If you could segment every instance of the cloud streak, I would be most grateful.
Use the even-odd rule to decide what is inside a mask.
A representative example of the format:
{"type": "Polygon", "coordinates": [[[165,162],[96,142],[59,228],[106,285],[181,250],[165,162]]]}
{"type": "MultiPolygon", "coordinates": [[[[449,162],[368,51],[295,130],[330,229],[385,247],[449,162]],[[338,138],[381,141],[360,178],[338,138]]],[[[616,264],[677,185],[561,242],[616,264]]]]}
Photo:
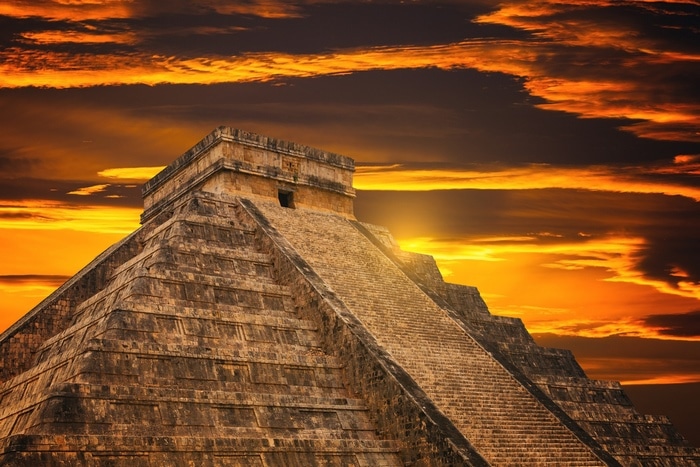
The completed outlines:
{"type": "Polygon", "coordinates": [[[356,171],[354,185],[357,189],[366,190],[424,191],[466,189],[497,189],[514,190],[556,188],[627,193],[653,193],[684,196],[700,202],[700,188],[691,185],[673,181],[649,179],[648,174],[694,174],[698,169],[698,165],[694,160],[690,163],[655,167],[621,167],[601,166],[579,167],[557,167],[546,164],[535,164],[521,167],[481,168],[471,170],[459,169],[411,169],[400,165],[380,166],[359,166],[356,171]]]}
{"type": "Polygon", "coordinates": [[[25,200],[23,201],[5,201],[0,207],[0,229],[19,230],[56,230],[67,229],[98,233],[106,233],[127,234],[138,228],[141,208],[111,207],[92,205],[74,205],[46,200],[25,200]]]}
{"type": "Polygon", "coordinates": [[[696,338],[700,339],[700,310],[696,310],[691,312],[680,314],[660,314],[647,316],[643,318],[642,323],[647,326],[655,328],[659,334],[670,337],[687,338],[696,338]]]}
{"type": "Polygon", "coordinates": [[[275,18],[296,17],[298,13],[298,6],[290,3],[276,0],[248,0],[244,2],[230,2],[223,0],[200,0],[196,2],[185,2],[181,1],[169,2],[167,6],[156,1],[144,1],[136,2],[125,0],[105,0],[97,2],[91,2],[51,0],[14,0],[0,4],[0,14],[19,18],[38,17],[53,20],[69,20],[76,21],[137,18],[167,13],[194,14],[200,14],[204,12],[214,12],[226,15],[236,14],[256,16],[266,18],[275,18]]]}
{"type": "Polygon", "coordinates": [[[70,276],[58,275],[21,274],[16,274],[14,275],[0,275],[0,286],[27,286],[36,285],[44,287],[58,287],[71,277],[70,276]]]}

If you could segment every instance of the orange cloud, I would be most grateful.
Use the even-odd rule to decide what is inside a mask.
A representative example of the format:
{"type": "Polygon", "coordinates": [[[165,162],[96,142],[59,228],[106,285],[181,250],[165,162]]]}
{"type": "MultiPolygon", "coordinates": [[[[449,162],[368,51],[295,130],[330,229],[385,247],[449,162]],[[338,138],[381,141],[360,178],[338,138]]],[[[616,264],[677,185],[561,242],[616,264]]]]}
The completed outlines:
{"type": "Polygon", "coordinates": [[[152,178],[159,172],[165,168],[165,166],[157,166],[155,167],[140,167],[112,168],[100,171],[97,175],[101,177],[115,179],[119,179],[141,181],[146,181],[152,178]]]}
{"type": "MultiPolygon", "coordinates": [[[[658,193],[670,195],[679,195],[700,201],[700,188],[667,182],[645,180],[641,176],[656,169],[630,167],[620,168],[593,166],[578,168],[557,167],[542,164],[512,168],[485,168],[477,170],[454,169],[450,170],[427,170],[405,169],[400,165],[384,166],[357,166],[354,182],[355,188],[362,190],[426,191],[456,189],[531,189],[554,188],[605,191],[628,193],[658,193]]],[[[659,173],[685,173],[679,165],[658,168],[659,173]]]]}
{"type": "MultiPolygon", "coordinates": [[[[545,164],[532,165],[514,168],[499,168],[487,167],[471,170],[457,169],[408,169],[399,164],[383,166],[360,165],[356,167],[353,184],[356,189],[363,190],[392,191],[422,191],[468,189],[500,189],[507,190],[555,188],[633,193],[679,195],[700,201],[700,188],[678,184],[645,180],[639,176],[651,173],[666,174],[691,174],[700,171],[700,157],[687,156],[677,156],[672,165],[640,168],[634,167],[620,168],[601,166],[594,166],[579,168],[557,167],[545,164]]],[[[100,171],[98,175],[104,178],[143,181],[147,181],[162,170],[164,166],[134,167],[111,168],[100,171]]]]}
{"type": "Polygon", "coordinates": [[[197,13],[212,11],[222,14],[240,14],[251,15],[268,18],[298,17],[298,6],[279,0],[251,0],[244,2],[232,2],[224,0],[199,0],[196,4],[182,3],[173,5],[172,3],[135,2],[128,0],[75,1],[53,0],[12,0],[14,1],[0,3],[0,15],[22,18],[37,17],[55,20],[81,21],[88,20],[121,19],[147,16],[162,12],[197,13]]]}
{"type": "MultiPolygon", "coordinates": [[[[579,15],[566,13],[579,12],[584,8],[597,9],[628,4],[632,7],[654,9],[653,2],[647,3],[603,0],[579,2],[542,0],[504,2],[494,11],[477,18],[476,22],[504,25],[530,32],[540,40],[523,40],[516,45],[510,57],[488,61],[478,65],[478,69],[493,70],[493,64],[502,71],[526,77],[525,87],[534,95],[543,98],[548,102],[538,105],[544,109],[564,111],[595,119],[600,117],[642,119],[644,123],[625,126],[624,129],[643,137],[666,140],[700,141],[697,129],[700,124],[700,106],[666,98],[660,102],[656,95],[669,95],[664,90],[664,84],[645,80],[643,71],[659,65],[668,66],[683,64],[690,66],[700,60],[700,54],[670,49],[668,45],[647,36],[632,23],[584,19],[579,15]],[[615,66],[600,66],[609,51],[621,51],[625,54],[615,66]],[[532,61],[528,58],[534,50],[548,59],[532,61]],[[562,64],[560,71],[549,67],[554,63],[562,64]]],[[[676,3],[695,4],[681,1],[676,3]]]]}
{"type": "Polygon", "coordinates": [[[139,216],[143,209],[137,208],[95,206],[74,206],[52,201],[42,200],[27,200],[20,202],[4,201],[0,209],[0,229],[23,230],[57,230],[68,229],[85,232],[99,233],[120,234],[124,235],[133,232],[139,225],[139,216]]]}
{"type": "Polygon", "coordinates": [[[0,2],[0,15],[21,18],[38,17],[56,20],[69,20],[74,21],[107,19],[114,18],[127,18],[131,16],[130,2],[123,0],[105,0],[97,2],[75,2],[56,0],[14,0],[13,2],[0,2]]]}
{"type": "Polygon", "coordinates": [[[684,361],[676,361],[672,363],[667,360],[660,362],[656,359],[646,358],[632,358],[628,357],[612,358],[608,357],[600,358],[577,356],[577,360],[588,374],[597,379],[615,380],[624,385],[674,384],[693,383],[700,382],[700,375],[684,361]],[[682,372],[683,368],[687,368],[687,372],[682,372]],[[681,366],[681,370],[674,367],[681,366]]]}
{"type": "Polygon", "coordinates": [[[100,184],[96,185],[80,188],[76,190],[68,192],[67,194],[83,196],[89,196],[98,193],[103,192],[111,185],[107,184],[100,184]]]}
{"type": "Polygon", "coordinates": [[[78,44],[99,44],[103,43],[122,44],[132,44],[137,42],[137,38],[134,32],[126,32],[118,34],[102,33],[95,31],[43,31],[39,32],[25,32],[20,36],[27,42],[43,45],[73,43],[78,44]]]}

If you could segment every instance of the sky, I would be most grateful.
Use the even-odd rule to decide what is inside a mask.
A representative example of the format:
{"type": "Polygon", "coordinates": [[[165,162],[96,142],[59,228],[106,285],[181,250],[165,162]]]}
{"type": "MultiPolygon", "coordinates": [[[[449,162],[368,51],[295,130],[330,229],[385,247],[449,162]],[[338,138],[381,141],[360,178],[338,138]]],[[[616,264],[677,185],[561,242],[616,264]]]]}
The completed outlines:
{"type": "MultiPolygon", "coordinates": [[[[633,392],[640,388],[677,391],[679,412],[696,411],[700,374],[700,86],[700,1],[691,0],[471,0],[435,1],[249,0],[245,1],[11,0],[0,3],[0,330],[5,329],[106,248],[137,228],[142,207],[140,185],[218,126],[225,125],[346,155],[355,159],[356,215],[360,220],[389,227],[404,249],[434,255],[446,281],[477,286],[493,314],[519,317],[541,345],[572,349],[589,377],[622,381],[633,392]]],[[[700,446],[700,433],[684,432],[700,446]]]]}

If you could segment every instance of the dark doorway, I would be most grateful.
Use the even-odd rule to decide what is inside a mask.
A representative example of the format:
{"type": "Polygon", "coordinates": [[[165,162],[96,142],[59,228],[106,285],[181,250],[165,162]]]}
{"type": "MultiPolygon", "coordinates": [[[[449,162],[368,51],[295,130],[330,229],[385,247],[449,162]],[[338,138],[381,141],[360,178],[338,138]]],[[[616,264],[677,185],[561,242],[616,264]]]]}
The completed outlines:
{"type": "Polygon", "coordinates": [[[281,206],[287,208],[294,208],[293,192],[278,190],[278,198],[281,206]]]}

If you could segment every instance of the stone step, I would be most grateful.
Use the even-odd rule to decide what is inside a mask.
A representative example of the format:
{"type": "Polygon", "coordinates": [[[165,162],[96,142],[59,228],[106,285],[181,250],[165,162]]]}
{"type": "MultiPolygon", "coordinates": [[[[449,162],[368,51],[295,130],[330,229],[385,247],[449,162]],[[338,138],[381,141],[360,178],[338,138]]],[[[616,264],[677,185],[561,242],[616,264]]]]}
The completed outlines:
{"type": "Polygon", "coordinates": [[[117,391],[116,387],[127,385],[131,388],[141,384],[146,392],[167,395],[180,390],[185,398],[195,394],[210,394],[213,399],[220,394],[231,394],[234,398],[240,393],[250,393],[265,398],[284,397],[290,400],[301,398],[315,402],[348,400],[341,379],[336,370],[330,369],[250,363],[234,363],[223,361],[206,361],[198,379],[193,372],[182,371],[176,374],[175,370],[185,365],[179,360],[135,359],[131,374],[115,371],[115,363],[106,365],[111,372],[99,372],[81,369],[70,361],[60,361],[56,358],[38,365],[36,370],[9,381],[0,387],[0,421],[20,412],[36,403],[35,396],[29,399],[28,395],[53,390],[56,381],[72,381],[85,387],[104,387],[104,391],[117,391]],[[176,367],[165,371],[153,367],[160,364],[176,367]]]}
{"type": "MultiPolygon", "coordinates": [[[[235,403],[241,405],[258,405],[262,404],[301,407],[320,407],[341,406],[346,409],[364,410],[363,400],[348,397],[341,385],[320,387],[321,390],[314,390],[315,386],[290,385],[289,391],[278,392],[278,384],[252,383],[248,377],[246,382],[240,381],[249,375],[247,371],[237,379],[233,374],[220,373],[221,379],[216,381],[208,380],[209,384],[203,384],[199,387],[191,388],[176,384],[157,386],[122,386],[120,381],[114,381],[114,375],[107,375],[96,383],[80,383],[68,382],[49,385],[46,380],[24,380],[2,388],[4,402],[17,401],[22,398],[27,388],[27,384],[44,392],[61,392],[84,393],[94,397],[117,399],[128,397],[138,397],[137,400],[152,398],[172,400],[206,400],[212,403],[235,403]],[[19,389],[13,397],[9,392],[15,388],[19,389]],[[257,390],[251,391],[251,386],[257,390]],[[240,380],[234,383],[233,379],[240,380]]],[[[15,412],[7,403],[0,407],[0,420],[15,412]]]]}
{"type": "Polygon", "coordinates": [[[103,436],[15,435],[4,441],[2,451],[5,462],[15,459],[20,460],[27,466],[31,460],[42,466],[54,466],[88,462],[92,465],[128,465],[135,467],[162,465],[182,465],[183,460],[192,460],[191,465],[209,466],[278,465],[303,467],[309,465],[339,466],[356,465],[362,467],[391,467],[400,465],[396,455],[400,450],[395,442],[380,440],[268,438],[176,436],[134,436],[113,434],[103,436]]]}
{"type": "Polygon", "coordinates": [[[349,397],[341,390],[338,396],[305,394],[279,394],[259,392],[219,390],[201,390],[176,387],[129,386],[115,384],[111,385],[76,383],[63,383],[50,388],[55,393],[73,395],[127,402],[153,400],[172,402],[179,402],[186,400],[205,402],[211,404],[221,404],[245,406],[265,406],[325,409],[334,410],[367,411],[363,399],[349,397]]]}
{"type": "Polygon", "coordinates": [[[190,272],[199,272],[206,271],[210,275],[234,278],[237,277],[254,279],[261,282],[266,281],[273,283],[271,259],[265,255],[255,254],[248,250],[238,249],[232,249],[223,254],[203,253],[194,251],[190,252],[181,250],[171,250],[167,252],[161,250],[144,260],[143,266],[149,268],[158,266],[162,269],[169,269],[190,272]]]}
{"type": "Polygon", "coordinates": [[[234,246],[227,248],[221,248],[211,247],[204,251],[199,247],[188,245],[164,246],[162,245],[145,251],[129,261],[121,265],[113,271],[111,278],[113,280],[120,275],[127,274],[135,268],[143,267],[148,268],[159,266],[163,269],[168,269],[193,272],[206,271],[211,275],[220,275],[228,277],[240,276],[245,277],[255,277],[261,280],[271,280],[271,261],[269,256],[259,253],[247,246],[234,246]]]}
{"type": "Polygon", "coordinates": [[[104,386],[72,384],[60,384],[53,387],[13,420],[1,420],[0,427],[12,422],[14,431],[51,433],[54,426],[59,425],[61,434],[106,434],[111,431],[120,432],[119,426],[130,426],[128,432],[135,435],[143,428],[157,426],[159,435],[172,435],[185,434],[187,427],[197,427],[202,435],[283,437],[292,435],[304,438],[328,437],[333,438],[366,439],[374,436],[373,427],[368,418],[366,409],[358,400],[263,394],[252,394],[198,391],[157,390],[141,391],[122,386],[104,386]]]}
{"type": "Polygon", "coordinates": [[[55,346],[68,347],[67,339],[82,341],[86,338],[98,337],[109,331],[121,332],[124,340],[161,341],[165,336],[169,339],[173,337],[199,339],[204,338],[275,342],[306,346],[314,348],[318,348],[318,337],[315,325],[309,321],[296,318],[285,312],[274,315],[270,313],[260,314],[246,313],[244,308],[237,310],[207,310],[192,308],[161,306],[155,309],[144,304],[130,304],[128,309],[115,309],[98,322],[82,322],[45,341],[37,351],[39,355],[38,361],[42,360],[41,354],[55,346]]]}
{"type": "Polygon", "coordinates": [[[251,452],[263,452],[286,451],[331,453],[336,452],[397,452],[396,442],[388,440],[371,440],[311,438],[303,439],[288,438],[264,439],[257,437],[250,438],[202,437],[193,436],[179,437],[159,436],[153,437],[125,436],[91,436],[69,435],[63,436],[40,435],[17,435],[9,438],[5,445],[5,452],[10,451],[22,444],[35,447],[34,451],[52,447],[54,451],[59,452],[71,446],[81,446],[90,450],[107,451],[112,447],[120,447],[126,451],[138,450],[148,452],[164,450],[169,451],[206,451],[214,446],[226,452],[246,451],[251,452]],[[62,443],[60,438],[65,438],[62,443]]]}
{"type": "Polygon", "coordinates": [[[291,296],[288,288],[271,283],[251,280],[247,278],[228,278],[192,273],[169,271],[153,271],[145,275],[140,275],[131,280],[119,298],[137,303],[149,297],[157,297],[161,303],[170,304],[182,304],[177,302],[185,301],[213,307],[220,304],[277,310],[284,309],[285,299],[290,302],[291,296]]]}
{"type": "Polygon", "coordinates": [[[281,296],[268,295],[263,304],[270,306],[266,308],[258,308],[243,304],[233,304],[217,303],[213,306],[199,302],[177,299],[163,300],[157,297],[144,296],[142,300],[118,304],[118,308],[128,310],[132,309],[139,310],[146,308],[158,313],[173,316],[197,316],[221,318],[238,316],[240,317],[247,316],[253,319],[289,319],[294,320],[298,319],[294,313],[294,308],[291,297],[285,295],[281,296]]]}
{"type": "Polygon", "coordinates": [[[30,370],[2,384],[0,392],[25,385],[43,375],[50,379],[43,384],[50,384],[53,380],[66,381],[79,375],[97,375],[104,371],[108,378],[120,377],[147,381],[145,370],[158,364],[162,374],[154,374],[150,376],[169,379],[173,381],[200,378],[204,381],[248,381],[252,383],[317,385],[342,388],[338,371],[343,367],[338,360],[325,354],[317,348],[307,346],[260,342],[250,345],[245,342],[226,341],[226,346],[212,347],[173,343],[142,342],[94,338],[87,340],[70,352],[58,351],[41,361],[30,370]]]}
{"type": "Polygon", "coordinates": [[[210,245],[215,245],[223,247],[232,246],[254,246],[254,231],[237,228],[233,220],[220,218],[219,219],[213,218],[197,219],[189,217],[184,220],[174,223],[171,229],[163,231],[162,235],[158,240],[167,242],[170,245],[180,244],[197,245],[202,246],[204,252],[210,245]],[[230,225],[233,221],[234,225],[230,225]]]}
{"type": "Polygon", "coordinates": [[[80,354],[92,356],[109,353],[120,354],[126,356],[137,355],[146,358],[168,358],[172,357],[222,361],[251,362],[265,364],[290,365],[314,368],[342,368],[341,362],[335,357],[329,356],[318,350],[302,346],[281,346],[277,344],[257,343],[253,347],[241,342],[231,342],[225,347],[212,348],[195,345],[187,345],[172,343],[163,343],[143,342],[103,339],[90,339],[83,344],[80,354]]]}
{"type": "MultiPolygon", "coordinates": [[[[290,292],[288,287],[280,285],[268,278],[249,275],[242,275],[238,274],[225,276],[191,270],[184,268],[175,269],[162,264],[153,266],[148,269],[144,268],[134,271],[133,279],[145,279],[157,282],[174,283],[180,283],[194,287],[211,287],[224,289],[247,290],[253,292],[290,296],[290,292]]],[[[168,294],[158,293],[160,291],[156,288],[150,292],[152,296],[161,296],[168,299],[168,294]]],[[[187,299],[204,300],[197,295],[191,299],[188,294],[187,299]]],[[[161,292],[172,291],[161,287],[161,292]]]]}
{"type": "Polygon", "coordinates": [[[288,312],[294,310],[289,290],[272,283],[257,283],[252,281],[197,275],[202,282],[189,282],[186,277],[167,274],[160,277],[150,277],[145,275],[131,278],[118,288],[107,289],[97,293],[77,307],[72,323],[75,324],[82,320],[91,321],[117,307],[127,308],[146,303],[160,306],[223,310],[230,309],[241,311],[244,307],[249,312],[263,312],[268,313],[278,311],[288,312]],[[122,305],[125,300],[129,305],[122,305]]]}
{"type": "MultiPolygon", "coordinates": [[[[628,441],[621,445],[618,440],[613,439],[611,443],[606,443],[604,439],[600,441],[602,446],[607,449],[616,456],[625,455],[632,455],[644,458],[673,457],[684,457],[687,459],[693,459],[698,462],[696,465],[700,465],[700,456],[698,456],[697,448],[687,445],[682,446],[659,443],[647,443],[646,439],[642,442],[638,442],[628,441]]],[[[679,461],[678,465],[685,465],[679,461]]]]}

